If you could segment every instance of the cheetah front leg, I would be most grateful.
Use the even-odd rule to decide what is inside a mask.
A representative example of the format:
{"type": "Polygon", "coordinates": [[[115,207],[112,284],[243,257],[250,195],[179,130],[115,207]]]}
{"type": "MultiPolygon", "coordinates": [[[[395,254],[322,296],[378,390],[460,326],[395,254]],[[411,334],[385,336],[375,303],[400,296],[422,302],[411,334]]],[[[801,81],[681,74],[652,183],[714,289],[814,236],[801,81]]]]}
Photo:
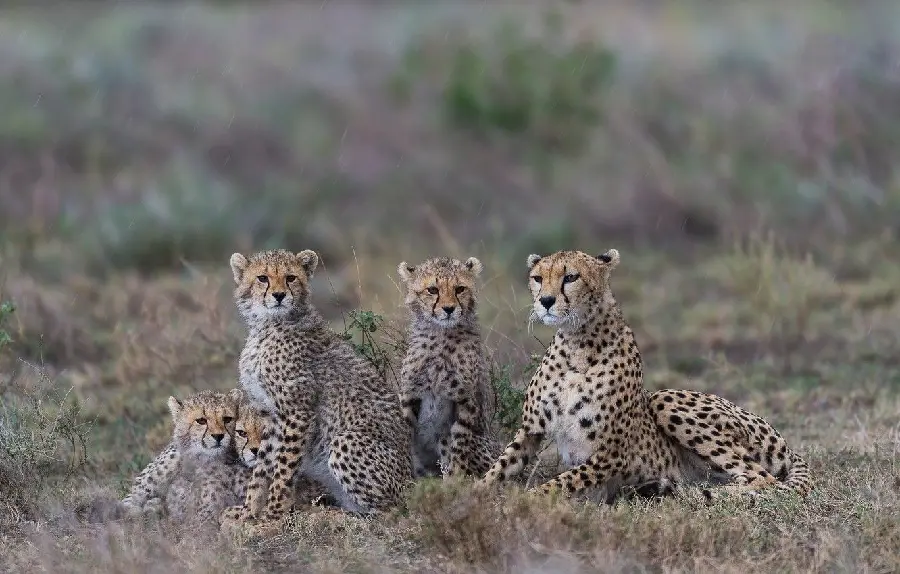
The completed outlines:
{"type": "MultiPolygon", "coordinates": [[[[143,509],[148,502],[155,498],[159,498],[172,479],[180,465],[180,455],[173,441],[149,463],[135,478],[128,494],[122,499],[121,504],[130,512],[137,512],[143,509]]],[[[146,510],[155,511],[152,506],[146,510]]]]}
{"type": "Polygon", "coordinates": [[[476,474],[474,460],[475,437],[472,429],[476,423],[477,412],[470,400],[465,397],[461,397],[454,401],[454,408],[455,416],[450,430],[449,443],[446,450],[446,460],[442,460],[442,470],[445,478],[451,476],[476,474]]]}
{"type": "Polygon", "coordinates": [[[536,490],[545,495],[555,491],[560,491],[569,496],[577,495],[589,488],[602,485],[612,478],[625,475],[627,471],[625,460],[619,457],[612,457],[605,448],[591,455],[585,463],[565,471],[532,490],[536,490]]]}
{"type": "Polygon", "coordinates": [[[412,391],[403,391],[400,396],[400,400],[403,416],[409,426],[413,471],[414,476],[419,477],[425,476],[427,472],[424,465],[418,455],[418,450],[415,446],[416,442],[416,430],[418,426],[418,419],[421,409],[422,401],[421,397],[417,396],[412,391]]]}
{"type": "Polygon", "coordinates": [[[421,408],[422,401],[421,397],[416,396],[410,392],[402,392],[400,398],[403,416],[410,428],[411,432],[413,432],[417,426],[419,413],[421,408]]]}
{"type": "MultiPolygon", "coordinates": [[[[249,482],[244,489],[242,483],[234,488],[241,488],[245,491],[243,505],[226,508],[221,515],[222,522],[229,521],[241,521],[259,518],[264,508],[265,497],[270,485],[274,467],[274,454],[278,449],[278,438],[273,433],[264,435],[258,455],[257,463],[250,474],[249,482]]],[[[241,482],[246,482],[245,478],[241,482]]]]}
{"type": "Polygon", "coordinates": [[[543,437],[542,433],[528,432],[525,427],[521,427],[516,433],[513,439],[506,447],[503,452],[479,483],[487,485],[493,483],[507,481],[519,475],[535,455],[543,437]]]}
{"type": "Polygon", "coordinates": [[[307,451],[308,433],[313,417],[313,410],[305,405],[289,405],[286,401],[279,406],[276,418],[277,448],[273,453],[274,462],[273,466],[272,481],[269,486],[265,514],[266,520],[278,520],[292,505],[293,498],[292,481],[303,454],[307,451]]]}

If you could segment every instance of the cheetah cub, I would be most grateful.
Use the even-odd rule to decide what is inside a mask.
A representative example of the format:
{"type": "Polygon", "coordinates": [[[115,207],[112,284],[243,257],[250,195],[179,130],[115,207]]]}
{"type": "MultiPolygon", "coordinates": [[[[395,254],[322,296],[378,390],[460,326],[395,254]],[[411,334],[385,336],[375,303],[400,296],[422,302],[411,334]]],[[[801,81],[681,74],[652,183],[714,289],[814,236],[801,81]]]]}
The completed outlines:
{"type": "Polygon", "coordinates": [[[194,468],[225,461],[233,450],[232,437],[240,396],[238,391],[225,393],[203,390],[182,400],[172,397],[168,398],[168,405],[173,422],[173,439],[167,446],[134,480],[130,490],[121,503],[128,513],[138,513],[142,511],[158,511],[174,479],[182,473],[193,472],[194,468]]]}
{"type": "Polygon", "coordinates": [[[773,427],[763,419],[715,395],[693,391],[667,390],[650,393],[642,387],[642,356],[609,286],[610,274],[620,261],[619,252],[614,249],[595,257],[579,251],[562,251],[546,256],[528,256],[529,286],[533,297],[533,319],[559,328],[526,390],[521,428],[483,479],[483,484],[504,481],[516,476],[533,457],[541,440],[554,439],[568,470],[539,486],[542,493],[560,490],[572,496],[593,487],[610,499],[624,486],[647,487],[669,490],[676,484],[702,482],[727,483],[726,492],[750,492],[773,486],[806,495],[812,488],[808,466],[773,427]]]}
{"type": "Polygon", "coordinates": [[[173,480],[165,497],[165,506],[168,516],[178,521],[198,522],[202,525],[211,524],[218,526],[220,515],[225,509],[241,503],[255,463],[254,451],[258,452],[260,435],[265,427],[265,414],[252,409],[239,391],[240,397],[232,430],[232,443],[223,456],[198,462],[188,460],[183,462],[181,468],[173,480]]]}
{"type": "Polygon", "coordinates": [[[482,476],[500,453],[500,449],[489,436],[494,397],[490,384],[476,312],[476,280],[482,270],[482,263],[472,256],[464,262],[447,258],[431,258],[415,267],[401,262],[397,270],[406,288],[405,303],[411,315],[408,340],[409,346],[403,361],[400,376],[402,409],[413,433],[412,457],[415,476],[453,475],[457,474],[482,476]]]}
{"type": "Polygon", "coordinates": [[[293,502],[291,486],[296,471],[322,484],[342,508],[359,513],[377,512],[395,504],[406,485],[412,481],[409,436],[396,393],[367,360],[357,354],[349,344],[332,331],[309,300],[309,281],[318,265],[317,253],[309,250],[295,253],[280,249],[257,253],[248,258],[238,252],[232,255],[230,262],[236,286],[234,295],[238,309],[249,330],[239,363],[241,385],[259,408],[273,412],[273,433],[261,450],[242,506],[231,507],[223,515],[224,520],[279,519],[293,502]]]}

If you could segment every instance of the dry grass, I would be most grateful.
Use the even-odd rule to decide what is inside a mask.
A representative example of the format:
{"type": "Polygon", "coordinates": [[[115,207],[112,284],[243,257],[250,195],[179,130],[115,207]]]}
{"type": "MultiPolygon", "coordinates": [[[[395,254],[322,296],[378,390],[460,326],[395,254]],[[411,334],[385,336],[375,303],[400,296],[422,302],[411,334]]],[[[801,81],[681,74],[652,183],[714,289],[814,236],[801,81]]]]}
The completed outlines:
{"type": "MultiPolygon", "coordinates": [[[[895,8],[872,2],[846,8],[801,2],[789,10],[766,3],[714,10],[702,3],[678,2],[667,8],[633,3],[571,3],[559,9],[561,33],[547,32],[536,3],[502,6],[329,3],[317,4],[141,5],[1,9],[0,55],[0,302],[15,302],[14,313],[0,312],[0,568],[12,572],[535,572],[895,572],[900,538],[900,250],[896,247],[900,137],[895,8]],[[350,325],[354,308],[384,316],[376,335],[395,341],[405,319],[394,275],[397,263],[439,254],[480,257],[486,267],[480,307],[487,345],[513,403],[530,359],[553,334],[544,327],[528,334],[524,260],[528,252],[618,247],[624,258],[612,282],[644,354],[647,387],[689,387],[723,394],[769,419],[808,457],[819,484],[808,502],[773,497],[755,504],[700,505],[693,492],[660,502],[626,501],[604,507],[532,497],[519,490],[476,495],[467,483],[423,482],[396,513],[370,521],[320,509],[293,515],[277,536],[231,539],[185,532],[166,522],[121,520],[112,509],[128,481],[168,439],[165,397],[203,387],[230,388],[243,333],[232,304],[229,253],[273,246],[317,249],[325,265],[312,284],[317,303],[338,331],[350,325]],[[612,75],[589,76],[580,61],[614,63],[612,75]],[[521,23],[522,36],[495,26],[505,18],[521,23]],[[87,456],[69,446],[85,436],[87,456]]],[[[558,460],[550,447],[532,482],[552,472],[558,460]]]]}

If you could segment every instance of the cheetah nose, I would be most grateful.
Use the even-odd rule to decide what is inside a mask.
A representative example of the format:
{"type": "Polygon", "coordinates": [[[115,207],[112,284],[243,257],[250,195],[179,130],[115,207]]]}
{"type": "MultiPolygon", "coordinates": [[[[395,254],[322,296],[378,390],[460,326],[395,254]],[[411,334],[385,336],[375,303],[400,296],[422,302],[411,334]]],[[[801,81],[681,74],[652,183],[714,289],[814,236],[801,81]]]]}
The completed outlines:
{"type": "Polygon", "coordinates": [[[452,314],[455,310],[455,306],[443,306],[442,308],[443,310],[448,316],[452,314]]]}
{"type": "Polygon", "coordinates": [[[280,304],[284,299],[286,297],[286,293],[284,292],[273,292],[272,295],[276,302],[280,304]]]}
{"type": "Polygon", "coordinates": [[[544,308],[549,310],[553,306],[556,301],[556,296],[543,296],[539,298],[539,301],[544,308]]]}
{"type": "Polygon", "coordinates": [[[211,437],[216,441],[216,445],[222,444],[221,443],[221,442],[225,435],[223,434],[211,434],[211,437]]]}

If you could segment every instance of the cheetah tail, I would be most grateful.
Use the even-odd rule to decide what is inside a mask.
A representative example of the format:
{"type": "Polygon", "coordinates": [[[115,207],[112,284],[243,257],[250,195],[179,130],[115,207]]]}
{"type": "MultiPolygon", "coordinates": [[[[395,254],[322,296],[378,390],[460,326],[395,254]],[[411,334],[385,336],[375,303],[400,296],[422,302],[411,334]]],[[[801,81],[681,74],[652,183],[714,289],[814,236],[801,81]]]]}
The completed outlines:
{"type": "Polygon", "coordinates": [[[783,481],[779,486],[784,489],[793,491],[803,497],[809,494],[813,487],[809,467],[806,461],[796,452],[790,453],[790,466],[783,481]]]}

